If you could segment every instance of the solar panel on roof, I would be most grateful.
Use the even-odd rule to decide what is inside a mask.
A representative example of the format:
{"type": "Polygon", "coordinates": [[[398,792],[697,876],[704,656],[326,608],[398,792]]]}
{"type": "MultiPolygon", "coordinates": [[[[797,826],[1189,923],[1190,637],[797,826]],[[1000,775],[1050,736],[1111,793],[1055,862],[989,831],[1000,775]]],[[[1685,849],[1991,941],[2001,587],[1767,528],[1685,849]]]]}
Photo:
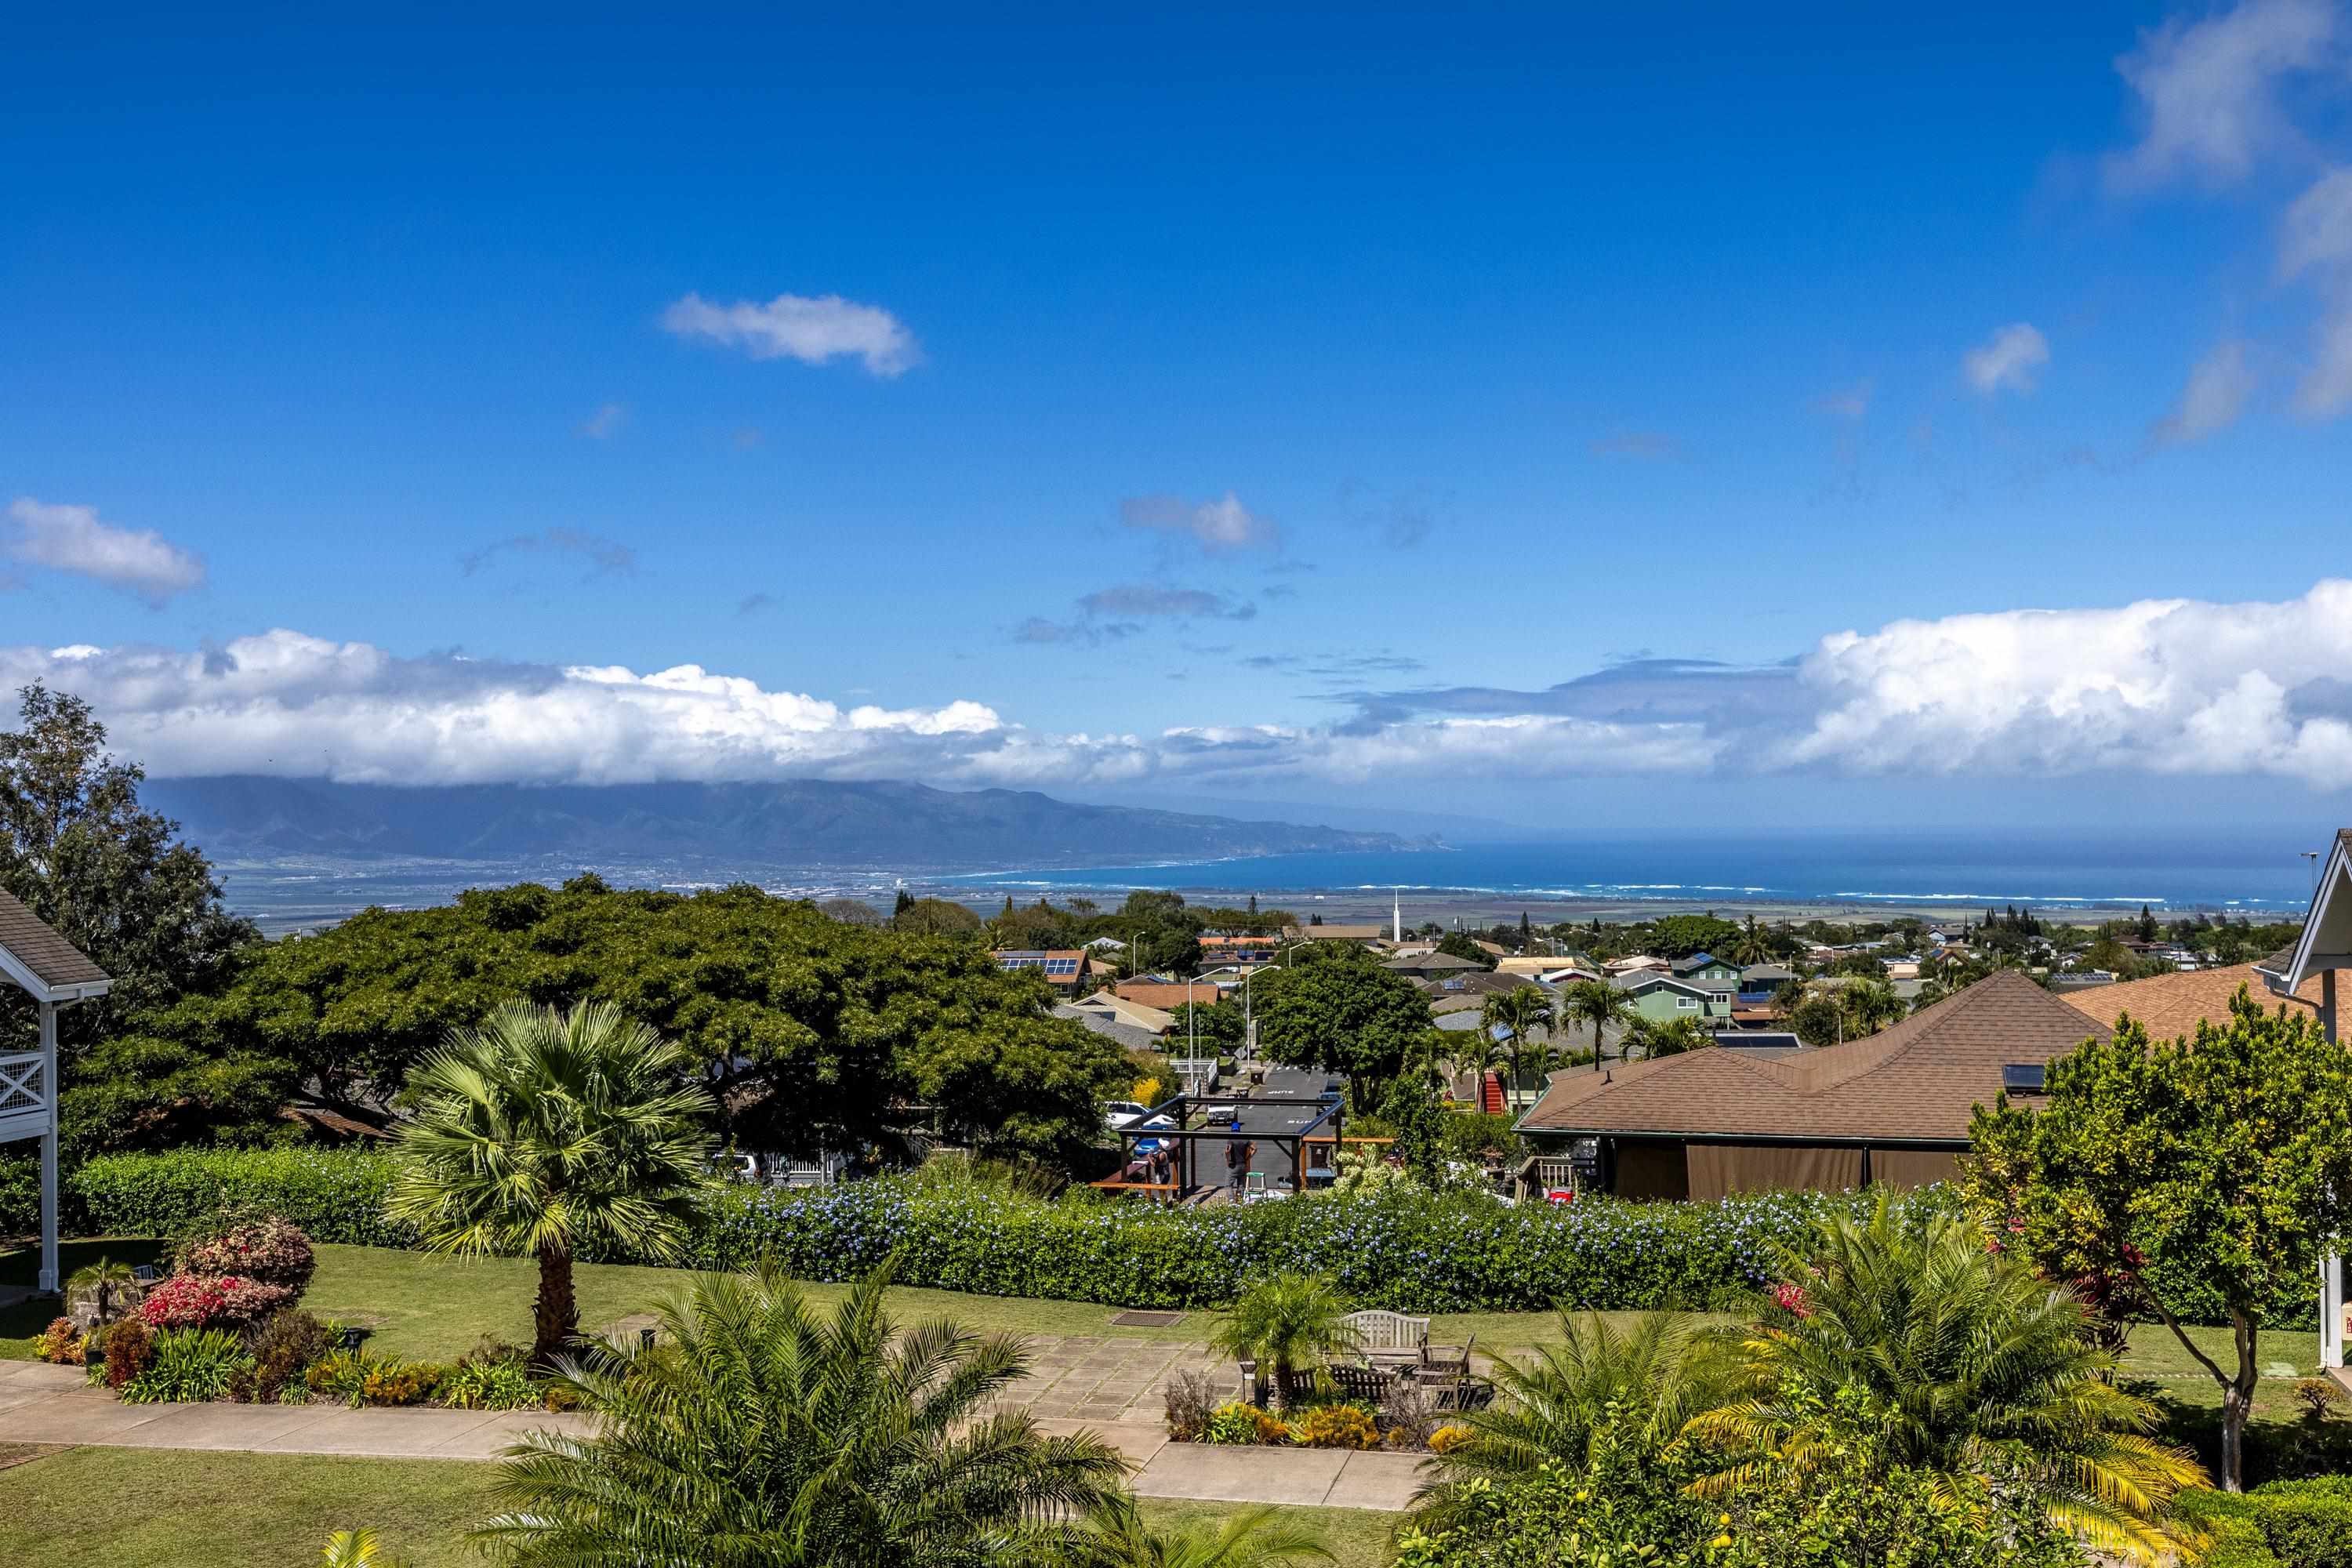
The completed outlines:
{"type": "Polygon", "coordinates": [[[2045,1091],[2045,1064],[2035,1063],[2006,1064],[2002,1068],[2003,1089],[2011,1092],[2040,1093],[2045,1091]]]}

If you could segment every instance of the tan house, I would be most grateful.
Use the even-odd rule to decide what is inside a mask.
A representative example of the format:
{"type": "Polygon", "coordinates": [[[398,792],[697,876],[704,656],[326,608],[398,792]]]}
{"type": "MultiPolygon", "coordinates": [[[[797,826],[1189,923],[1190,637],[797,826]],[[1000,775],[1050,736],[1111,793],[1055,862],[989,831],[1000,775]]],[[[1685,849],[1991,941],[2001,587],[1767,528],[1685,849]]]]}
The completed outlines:
{"type": "Polygon", "coordinates": [[[1791,1053],[1750,1052],[1728,1034],[1713,1048],[1589,1072],[1560,1072],[1517,1129],[1544,1152],[1569,1155],[1603,1189],[1629,1198],[1714,1199],[1734,1192],[1774,1189],[1840,1190],[1874,1182],[1913,1186],[1951,1177],[1968,1147],[1972,1111],[2007,1088],[2013,1095],[2038,1092],[2047,1061],[2109,1029],[2015,971],[2000,971],[1865,1040],[1791,1053]]]}

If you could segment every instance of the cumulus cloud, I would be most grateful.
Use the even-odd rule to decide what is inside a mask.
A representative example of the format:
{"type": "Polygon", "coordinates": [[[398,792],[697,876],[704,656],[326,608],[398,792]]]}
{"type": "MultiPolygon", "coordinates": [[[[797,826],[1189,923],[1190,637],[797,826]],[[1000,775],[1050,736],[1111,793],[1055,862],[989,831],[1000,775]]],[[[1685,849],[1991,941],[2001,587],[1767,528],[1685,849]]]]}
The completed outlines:
{"type": "Polygon", "coordinates": [[[0,561],[81,577],[136,596],[157,608],[205,582],[205,567],[200,557],[170,542],[155,531],[121,528],[102,521],[94,507],[45,503],[27,496],[15,500],[8,508],[9,531],[0,535],[0,561]]]}
{"type": "Polygon", "coordinates": [[[767,302],[742,300],[722,305],[691,292],[665,310],[661,324],[673,334],[741,349],[754,359],[789,358],[813,365],[843,357],[856,357],[871,375],[893,379],[919,361],[920,353],[913,335],[890,310],[850,301],[836,294],[813,298],[784,293],[767,302]]]}
{"type": "Polygon", "coordinates": [[[637,567],[631,546],[575,528],[557,526],[537,534],[515,536],[490,543],[459,557],[464,575],[477,575],[501,556],[511,554],[558,554],[573,556],[587,562],[589,578],[609,574],[634,575],[637,567]]]}
{"type": "Polygon", "coordinates": [[[1963,358],[1963,370],[1969,384],[1981,395],[1993,395],[2002,391],[2031,392],[2039,369],[2050,361],[2049,344],[2042,333],[2030,323],[2019,322],[2000,327],[1986,342],[1969,352],[1963,358]]]}
{"type": "Polygon", "coordinates": [[[2278,97],[2285,79],[2341,59],[2343,31],[2336,8],[2326,0],[2247,0],[2234,8],[2192,23],[2178,19],[2142,34],[2137,47],[2115,63],[2137,96],[2144,130],[2136,145],[2107,159],[2104,169],[2111,189],[2142,190],[2183,174],[2218,184],[2242,179],[2268,153],[2295,142],[2295,133],[2278,97]]]}
{"type": "MultiPolygon", "coordinates": [[[[1037,731],[971,699],[929,707],[848,706],[687,665],[644,674],[618,667],[515,664],[449,655],[411,657],[281,629],[204,649],[0,647],[0,690],[37,681],[89,698],[123,751],[163,776],[248,772],[404,784],[915,777],[965,783],[1074,786],[1163,777],[1347,780],[1375,776],[1570,778],[1601,773],[1811,771],[1918,776],[2131,773],[2289,778],[2329,793],[2352,785],[2352,581],[2326,580],[2296,600],[2233,604],[2173,598],[2108,607],[2019,610],[1907,621],[1828,636],[1791,661],[1752,666],[1643,657],[1538,690],[1450,686],[1334,694],[1349,711],[1330,723],[1191,725],[1153,733],[1037,731]]],[[[1254,656],[1248,667],[1345,679],[1408,669],[1411,660],[1384,651],[1358,655],[1254,656]]],[[[1110,624],[1080,623],[1077,637],[1111,636],[1110,624]]]]}
{"type": "Polygon", "coordinates": [[[2168,444],[2194,443],[2228,427],[2237,422],[2255,387],[2256,376],[2248,363],[2245,344],[2231,340],[2217,346],[2193,367],[2177,404],[2153,432],[2154,439],[2168,444]]]}
{"type": "Polygon", "coordinates": [[[1280,547],[1280,531],[1271,521],[1250,511],[1240,502],[1235,492],[1229,490],[1222,499],[1195,505],[1174,496],[1133,497],[1120,502],[1121,520],[1128,528],[1192,540],[1206,552],[1220,553],[1280,547]]]}
{"type": "Polygon", "coordinates": [[[2327,695],[2352,661],[2352,581],[2326,580],[2300,598],[2281,603],[2221,604],[2185,599],[2148,600],[2113,609],[2025,610],[1895,623],[1874,632],[1828,636],[1801,664],[1801,680],[1822,700],[1821,712],[1779,752],[1790,764],[1825,763],[1863,772],[2071,773],[2109,768],[2181,773],[2284,775],[2332,790],[2352,782],[2352,721],[2327,695]]]}

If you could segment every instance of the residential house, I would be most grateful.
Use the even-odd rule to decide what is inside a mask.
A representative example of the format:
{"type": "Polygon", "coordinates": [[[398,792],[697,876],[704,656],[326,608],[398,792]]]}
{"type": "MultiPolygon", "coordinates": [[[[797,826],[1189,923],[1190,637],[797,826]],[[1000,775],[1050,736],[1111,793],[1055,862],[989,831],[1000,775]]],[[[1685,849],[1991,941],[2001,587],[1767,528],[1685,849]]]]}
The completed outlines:
{"type": "Polygon", "coordinates": [[[1665,972],[1669,969],[1668,960],[1654,955],[1645,953],[1630,955],[1609,961],[1602,966],[1608,975],[1613,978],[1627,973],[1648,971],[1665,972]]]}
{"type": "Polygon", "coordinates": [[[1067,1005],[1101,1021],[1115,1022],[1139,1029],[1155,1037],[1166,1036],[1173,1031],[1176,1020],[1171,1013],[1141,1003],[1128,1001],[1108,988],[1067,1005]]]}
{"type": "Polygon", "coordinates": [[[1722,999],[1727,1014],[1740,985],[1740,966],[1700,952],[1674,961],[1668,971],[1675,978],[1722,999]]]}
{"type": "Polygon", "coordinates": [[[1278,947],[1277,940],[1270,935],[1251,934],[1247,935],[1203,935],[1197,940],[1205,963],[1260,966],[1273,962],[1278,947]]]}
{"type": "Polygon", "coordinates": [[[1148,980],[1129,980],[1120,982],[1112,989],[1120,999],[1169,1012],[1188,1005],[1213,1006],[1228,994],[1227,989],[1216,984],[1199,980],[1168,983],[1148,980]]]}
{"type": "Polygon", "coordinates": [[[1086,949],[1068,950],[997,950],[992,954],[1001,970],[1033,970],[1040,973],[1064,994],[1077,995],[1089,976],[1090,954],[1086,949]]]}
{"type": "Polygon", "coordinates": [[[1972,1110],[2006,1089],[2015,1097],[2038,1092],[2045,1063],[2107,1028],[2015,971],[2000,971],[1865,1040],[1780,1055],[1723,1047],[1612,1067],[1606,1073],[1559,1073],[1517,1130],[1538,1148],[1576,1160],[1594,1184],[1624,1197],[1711,1199],[1734,1192],[1780,1188],[1833,1191],[1874,1182],[1911,1186],[1950,1178],[1968,1146],[1972,1110]]]}
{"type": "Polygon", "coordinates": [[[1311,924],[1285,928],[1281,940],[1286,944],[1304,941],[1348,942],[1368,946],[1378,944],[1390,937],[1389,928],[1377,924],[1311,924]]]}
{"type": "Polygon", "coordinates": [[[1486,973],[1486,967],[1473,961],[1433,951],[1417,953],[1400,953],[1384,961],[1381,967],[1421,979],[1472,973],[1486,973]]]}
{"type": "Polygon", "coordinates": [[[1711,1029],[1732,1017],[1732,991],[1711,991],[1657,971],[1638,971],[1613,976],[1609,983],[1623,994],[1635,1014],[1658,1023],[1664,1023],[1686,1016],[1711,1029]]]}

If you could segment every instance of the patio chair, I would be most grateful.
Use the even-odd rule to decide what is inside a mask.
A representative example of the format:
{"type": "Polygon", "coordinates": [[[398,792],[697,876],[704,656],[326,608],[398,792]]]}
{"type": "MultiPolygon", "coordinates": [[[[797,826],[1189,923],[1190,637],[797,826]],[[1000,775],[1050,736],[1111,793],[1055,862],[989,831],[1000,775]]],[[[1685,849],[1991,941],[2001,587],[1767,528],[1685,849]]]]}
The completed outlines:
{"type": "Polygon", "coordinates": [[[1331,1380],[1342,1398],[1380,1409],[1386,1407],[1397,1377],[1395,1373],[1374,1366],[1334,1364],[1328,1370],[1331,1380]]]}
{"type": "Polygon", "coordinates": [[[1475,1346],[1475,1332],[1460,1346],[1428,1344],[1424,1339],[1421,1350],[1421,1364],[1428,1372],[1443,1375],[1467,1377],[1470,1373],[1472,1350],[1475,1346]]]}

